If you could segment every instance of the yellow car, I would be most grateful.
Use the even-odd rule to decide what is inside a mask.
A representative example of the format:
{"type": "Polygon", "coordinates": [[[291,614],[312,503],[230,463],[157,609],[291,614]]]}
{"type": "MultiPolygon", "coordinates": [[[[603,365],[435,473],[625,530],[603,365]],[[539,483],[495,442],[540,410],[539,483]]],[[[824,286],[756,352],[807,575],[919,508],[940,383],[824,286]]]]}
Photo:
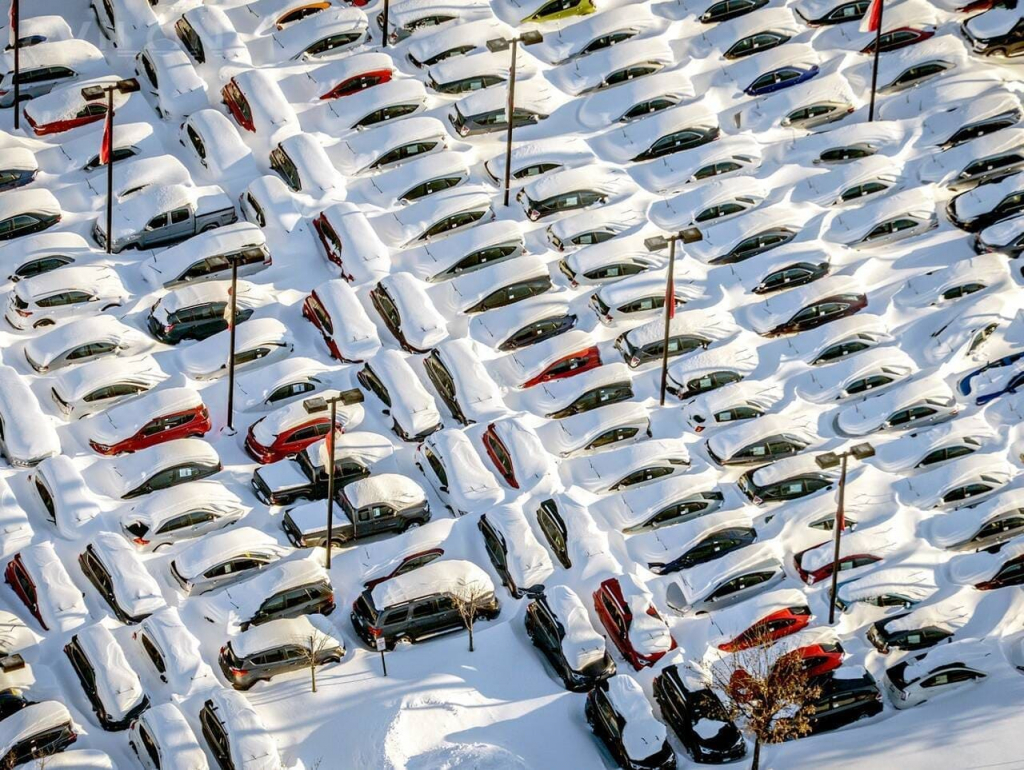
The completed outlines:
{"type": "Polygon", "coordinates": [[[552,21],[577,16],[581,16],[593,13],[597,10],[594,0],[545,0],[534,13],[522,19],[522,23],[552,21]]]}

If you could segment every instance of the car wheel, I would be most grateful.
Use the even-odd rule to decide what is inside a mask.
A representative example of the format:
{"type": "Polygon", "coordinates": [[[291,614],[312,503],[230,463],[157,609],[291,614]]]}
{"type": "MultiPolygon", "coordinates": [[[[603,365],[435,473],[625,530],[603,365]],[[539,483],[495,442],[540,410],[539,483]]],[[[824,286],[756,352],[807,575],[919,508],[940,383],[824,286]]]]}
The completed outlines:
{"type": "Polygon", "coordinates": [[[54,325],[55,322],[51,319],[42,319],[33,325],[33,328],[40,328],[54,325]]]}
{"type": "Polygon", "coordinates": [[[217,228],[220,225],[217,223],[211,223],[201,228],[200,232],[207,232],[217,228]]]}
{"type": "Polygon", "coordinates": [[[164,542],[158,545],[153,548],[153,553],[156,553],[164,549],[170,548],[172,544],[164,542]]]}
{"type": "Polygon", "coordinates": [[[403,531],[409,531],[420,527],[422,523],[418,521],[408,522],[403,531]]]}
{"type": "Polygon", "coordinates": [[[104,312],[108,310],[114,308],[119,307],[121,306],[117,303],[113,303],[106,305],[101,308],[101,312],[104,312]]]}

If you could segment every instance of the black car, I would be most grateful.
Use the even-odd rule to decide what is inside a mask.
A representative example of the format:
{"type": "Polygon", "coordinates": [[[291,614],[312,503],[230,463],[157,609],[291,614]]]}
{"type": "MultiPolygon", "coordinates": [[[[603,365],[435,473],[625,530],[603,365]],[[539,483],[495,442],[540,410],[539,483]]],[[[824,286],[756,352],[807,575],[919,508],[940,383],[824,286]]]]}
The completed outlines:
{"type": "Polygon", "coordinates": [[[826,473],[812,471],[761,486],[756,485],[753,476],[760,468],[749,471],[742,475],[737,482],[740,489],[746,496],[757,504],[794,500],[814,493],[822,489],[831,488],[834,482],[833,478],[826,473]]]}
{"type": "MultiPolygon", "coordinates": [[[[585,716],[594,733],[608,749],[620,767],[630,770],[676,770],[677,765],[675,755],[666,739],[660,748],[652,748],[652,754],[642,758],[629,757],[623,734],[627,724],[626,716],[617,709],[609,690],[614,689],[618,692],[625,690],[625,695],[629,695],[631,701],[645,697],[633,678],[623,674],[601,682],[587,694],[585,706],[585,716]]],[[[635,711],[630,711],[630,718],[636,717],[635,711]]]]}
{"type": "Polygon", "coordinates": [[[385,325],[405,351],[417,353],[422,353],[426,351],[413,347],[406,338],[402,329],[402,319],[398,306],[383,283],[378,283],[370,292],[370,299],[385,325]]]}
{"type": "Polygon", "coordinates": [[[541,595],[528,604],[525,615],[526,630],[532,642],[545,656],[561,678],[566,689],[575,692],[586,692],[616,673],[616,665],[604,646],[603,639],[590,625],[580,600],[564,586],[556,586],[549,592],[551,596],[541,595]],[[587,657],[591,659],[580,669],[575,669],[567,658],[564,645],[568,624],[586,624],[582,630],[589,628],[588,636],[593,635],[602,649],[596,645],[587,657]],[[569,617],[565,617],[561,609],[567,605],[570,609],[569,617]]]}
{"type": "Polygon", "coordinates": [[[123,623],[138,623],[147,616],[132,616],[119,605],[113,586],[113,580],[108,569],[103,563],[92,544],[90,544],[79,556],[78,561],[83,572],[100,594],[118,619],[123,623]]]}
{"type": "Polygon", "coordinates": [[[23,690],[11,687],[0,691],[0,722],[15,713],[37,702],[26,698],[23,690]]]}
{"type": "Polygon", "coordinates": [[[813,712],[809,717],[811,735],[840,728],[860,719],[876,715],[884,709],[882,695],[873,677],[865,671],[861,677],[836,677],[831,673],[812,678],[812,683],[821,688],[821,695],[815,703],[813,712]]]}
{"type": "Polygon", "coordinates": [[[815,263],[803,262],[798,262],[781,269],[774,271],[763,278],[758,285],[751,291],[755,294],[765,294],[806,284],[825,276],[829,273],[830,266],[828,262],[815,263]]]}
{"type": "MultiPolygon", "coordinates": [[[[90,636],[90,643],[80,639],[80,634],[75,634],[65,646],[64,651],[69,660],[102,728],[108,731],[119,731],[127,729],[132,721],[150,705],[148,696],[140,693],[132,705],[105,702],[105,697],[121,698],[123,691],[116,689],[121,682],[108,681],[105,687],[100,685],[98,681],[101,677],[111,678],[124,672],[123,663],[118,661],[100,660],[91,660],[86,649],[98,647],[90,636]],[[123,713],[115,715],[108,712],[108,708],[120,708],[123,713]]],[[[84,631],[89,633],[98,629],[106,633],[92,634],[93,637],[101,637],[98,644],[117,644],[106,627],[94,626],[84,631]]],[[[100,656],[106,657],[101,647],[100,656]]]]}
{"type": "Polygon", "coordinates": [[[1024,17],[1018,18],[1012,26],[1007,26],[1002,33],[996,34],[986,37],[979,36],[971,31],[972,23],[977,18],[983,25],[986,14],[981,14],[968,19],[961,24],[962,34],[974,53],[981,56],[1005,58],[1019,56],[1024,53],[1024,17]]]}
{"type": "Polygon", "coordinates": [[[708,7],[705,12],[697,18],[702,24],[714,24],[741,16],[754,11],[766,5],[769,0],[719,0],[708,7]]]}
{"type": "Polygon", "coordinates": [[[839,24],[861,20],[867,11],[871,0],[850,0],[831,8],[822,15],[812,18],[806,17],[798,5],[795,9],[797,14],[810,26],[822,26],[839,24]]]}
{"type": "Polygon", "coordinates": [[[996,223],[1017,215],[1024,211],[1024,175],[1016,175],[1012,178],[1017,182],[1014,190],[1005,195],[995,206],[985,212],[966,219],[958,216],[957,207],[957,201],[965,195],[973,197],[970,191],[957,196],[951,200],[947,206],[948,217],[954,225],[968,232],[979,232],[996,223]]]}
{"type": "MultiPolygon", "coordinates": [[[[464,115],[456,104],[453,113],[448,114],[449,120],[459,135],[464,137],[508,130],[508,125],[505,107],[472,115],[464,115]]],[[[521,107],[516,107],[513,111],[513,127],[517,128],[522,126],[535,125],[549,116],[521,107]]]]}
{"type": "Polygon", "coordinates": [[[37,169],[28,170],[26,169],[6,169],[0,168],[0,192],[15,189],[26,185],[32,182],[38,173],[37,169]]]}
{"type": "Polygon", "coordinates": [[[556,411],[545,415],[551,419],[560,419],[593,410],[597,408],[624,401],[632,400],[634,396],[631,381],[627,379],[621,381],[603,385],[589,390],[581,394],[568,405],[556,411]]]}
{"type": "Polygon", "coordinates": [[[802,309],[788,321],[761,335],[768,337],[799,332],[818,327],[828,323],[857,313],[869,305],[865,294],[842,294],[824,298],[802,309]]]}
{"type": "Polygon", "coordinates": [[[711,459],[719,465],[731,465],[758,464],[794,455],[806,448],[807,444],[804,440],[793,435],[781,434],[774,434],[745,446],[727,458],[720,458],[712,449],[709,442],[705,442],[705,446],[711,459]]]}
{"type": "Polygon", "coordinates": [[[695,762],[717,764],[739,760],[746,754],[746,745],[741,733],[729,719],[719,698],[711,689],[705,688],[691,690],[685,685],[689,678],[682,675],[677,664],[665,667],[653,681],[653,692],[663,718],[676,734],[695,762]],[[696,725],[705,720],[718,726],[717,732],[711,737],[706,737],[694,729],[696,725]]]}
{"type": "MultiPolygon", "coordinates": [[[[250,484],[257,498],[266,505],[289,505],[302,500],[306,501],[325,499],[327,495],[328,475],[326,468],[318,462],[311,451],[302,451],[295,456],[255,468],[250,484]]],[[[335,487],[340,491],[347,483],[370,476],[370,469],[355,457],[340,457],[335,455],[335,487]]],[[[306,449],[319,452],[319,442],[306,449]]]]}
{"type": "Polygon", "coordinates": [[[684,383],[678,386],[670,376],[667,387],[668,391],[681,400],[689,399],[731,383],[737,382],[743,379],[743,375],[736,371],[726,369],[705,374],[688,380],[684,383]]]}
{"type": "Polygon", "coordinates": [[[656,574],[667,574],[692,567],[712,561],[755,542],[757,538],[756,530],[748,527],[734,527],[720,530],[711,534],[678,557],[667,563],[651,562],[647,567],[656,574]]]}
{"type": "MultiPolygon", "coordinates": [[[[158,340],[170,345],[174,345],[184,340],[203,340],[228,328],[226,314],[228,303],[226,300],[204,303],[190,307],[182,308],[168,315],[166,322],[160,322],[151,311],[147,321],[147,326],[151,334],[158,340]]],[[[251,307],[238,307],[235,316],[236,325],[249,319],[255,310],[251,307]]]]}
{"type": "Polygon", "coordinates": [[[544,293],[552,288],[552,283],[550,277],[546,275],[541,277],[525,279],[494,290],[481,300],[464,311],[467,314],[479,313],[507,306],[544,293]]]}
{"type": "Polygon", "coordinates": [[[709,263],[714,265],[739,263],[783,245],[791,241],[797,236],[798,232],[786,227],[772,227],[743,239],[726,253],[711,259],[709,263]]]}
{"type": "Polygon", "coordinates": [[[45,757],[61,752],[77,740],[75,725],[69,712],[63,704],[53,700],[30,704],[12,715],[1,729],[6,751],[0,758],[0,767],[15,768],[35,759],[41,767],[46,764],[45,757]]]}
{"type": "Polygon", "coordinates": [[[548,317],[530,323],[517,330],[496,347],[498,351],[505,352],[518,350],[552,338],[575,328],[577,321],[577,315],[571,313],[563,315],[548,317]]]}
{"type": "Polygon", "coordinates": [[[905,617],[910,613],[904,613],[874,622],[867,633],[867,639],[879,652],[886,654],[892,650],[911,651],[924,649],[950,639],[953,635],[952,631],[936,625],[928,625],[906,630],[899,630],[891,631],[886,629],[887,625],[895,620],[905,617]]]}
{"type": "MultiPolygon", "coordinates": [[[[658,158],[700,146],[717,139],[720,134],[720,129],[717,125],[713,127],[698,127],[688,128],[673,132],[657,139],[645,150],[631,159],[634,163],[658,158]]],[[[730,3],[737,0],[729,0],[730,3]]]]}

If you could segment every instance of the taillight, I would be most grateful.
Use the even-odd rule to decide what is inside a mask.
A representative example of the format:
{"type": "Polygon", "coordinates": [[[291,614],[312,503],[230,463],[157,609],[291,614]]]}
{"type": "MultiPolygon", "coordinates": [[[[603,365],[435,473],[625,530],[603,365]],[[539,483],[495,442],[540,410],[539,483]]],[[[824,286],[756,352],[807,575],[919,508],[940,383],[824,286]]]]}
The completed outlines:
{"type": "Polygon", "coordinates": [[[16,312],[19,316],[27,318],[31,316],[31,312],[25,310],[17,309],[16,308],[16,312]]]}
{"type": "Polygon", "coordinates": [[[233,667],[229,669],[231,674],[236,677],[241,677],[246,675],[250,672],[244,669],[234,668],[233,667]]]}
{"type": "Polygon", "coordinates": [[[331,604],[335,604],[335,597],[333,592],[327,595],[327,602],[331,604]]]}
{"type": "Polygon", "coordinates": [[[382,636],[382,629],[374,626],[369,626],[367,630],[370,635],[375,638],[378,638],[382,636]]]}
{"type": "Polygon", "coordinates": [[[144,546],[148,545],[150,541],[139,537],[135,537],[132,542],[140,546],[144,546]]]}

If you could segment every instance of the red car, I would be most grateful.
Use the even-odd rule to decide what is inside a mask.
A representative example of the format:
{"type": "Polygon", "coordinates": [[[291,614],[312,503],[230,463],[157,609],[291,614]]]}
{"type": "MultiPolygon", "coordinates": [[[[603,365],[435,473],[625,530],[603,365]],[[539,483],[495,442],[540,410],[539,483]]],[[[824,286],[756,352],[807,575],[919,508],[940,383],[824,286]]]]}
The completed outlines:
{"type": "Polygon", "coordinates": [[[637,670],[652,666],[668,652],[677,646],[667,625],[651,601],[652,596],[629,576],[606,579],[593,595],[595,609],[605,628],[623,657],[637,670]],[[645,614],[655,621],[644,620],[652,629],[643,629],[653,648],[649,651],[637,650],[630,633],[636,619],[632,609],[638,606],[645,606],[645,614]]]}
{"type": "Polygon", "coordinates": [[[246,97],[233,78],[222,89],[223,100],[238,124],[250,132],[256,131],[251,107],[246,97]]]}
{"type": "Polygon", "coordinates": [[[189,387],[161,389],[125,404],[114,407],[96,419],[89,442],[90,447],[99,454],[110,456],[139,450],[176,439],[202,437],[213,427],[209,412],[198,393],[189,387]]]}
{"type": "MultiPolygon", "coordinates": [[[[834,642],[823,642],[800,647],[785,654],[802,658],[802,666],[808,678],[828,673],[838,668],[842,663],[844,651],[838,640],[834,642]]],[[[749,675],[743,668],[738,668],[732,675],[730,679],[730,686],[733,693],[740,698],[749,697],[746,693],[745,681],[749,679],[749,675]]]]}
{"type": "Polygon", "coordinates": [[[40,613],[35,583],[22,561],[20,554],[16,554],[10,561],[5,569],[5,580],[38,621],[44,630],[49,630],[40,613]]]}
{"type": "Polygon", "coordinates": [[[323,247],[327,258],[341,268],[341,276],[351,283],[355,277],[350,273],[346,272],[342,260],[343,243],[337,232],[327,217],[326,211],[322,213],[312,219],[312,224],[323,247]]]}
{"type": "MultiPolygon", "coordinates": [[[[795,560],[795,567],[801,578],[808,584],[813,584],[831,577],[833,572],[833,563],[830,559],[826,565],[814,570],[806,570],[802,564],[804,556],[808,551],[814,550],[819,546],[815,546],[796,555],[795,560]]],[[[881,561],[881,557],[877,557],[869,554],[852,554],[843,556],[839,560],[839,573],[881,561]]]]}
{"type": "Polygon", "coordinates": [[[498,435],[494,423],[491,423],[481,437],[486,454],[507,484],[514,489],[519,489],[519,484],[515,474],[515,470],[511,454],[498,435]]]}
{"type": "Polygon", "coordinates": [[[389,82],[394,74],[392,69],[377,69],[368,71],[346,79],[319,97],[322,100],[334,99],[354,94],[371,87],[389,82]]]}
{"type": "Polygon", "coordinates": [[[545,382],[571,377],[602,365],[598,346],[593,346],[584,350],[576,352],[561,358],[548,365],[539,373],[525,382],[522,387],[526,389],[545,382]]]}
{"type": "MultiPolygon", "coordinates": [[[[921,30],[910,27],[899,27],[882,34],[879,41],[881,53],[896,50],[921,42],[930,38],[935,34],[935,30],[921,30]]],[[[874,40],[860,51],[865,54],[874,54],[876,41],[874,40]]]]}
{"type": "Polygon", "coordinates": [[[95,101],[93,102],[83,102],[81,106],[73,111],[66,113],[66,117],[55,119],[51,117],[33,116],[27,106],[23,113],[26,121],[31,127],[36,136],[40,136],[64,132],[77,127],[100,121],[105,117],[107,110],[105,101],[95,101]]]}
{"type": "Polygon", "coordinates": [[[799,631],[807,626],[811,618],[811,610],[806,606],[791,606],[774,612],[764,617],[731,641],[718,645],[718,649],[726,652],[733,653],[753,647],[764,641],[774,641],[799,631]]]}
{"type": "MultiPolygon", "coordinates": [[[[261,464],[268,464],[299,453],[313,443],[328,435],[331,424],[330,406],[321,398],[314,398],[290,404],[256,421],[248,430],[244,446],[247,454],[261,464]]],[[[339,426],[338,432],[343,432],[339,426]]],[[[344,416],[339,412],[338,417],[344,416]]]]}

